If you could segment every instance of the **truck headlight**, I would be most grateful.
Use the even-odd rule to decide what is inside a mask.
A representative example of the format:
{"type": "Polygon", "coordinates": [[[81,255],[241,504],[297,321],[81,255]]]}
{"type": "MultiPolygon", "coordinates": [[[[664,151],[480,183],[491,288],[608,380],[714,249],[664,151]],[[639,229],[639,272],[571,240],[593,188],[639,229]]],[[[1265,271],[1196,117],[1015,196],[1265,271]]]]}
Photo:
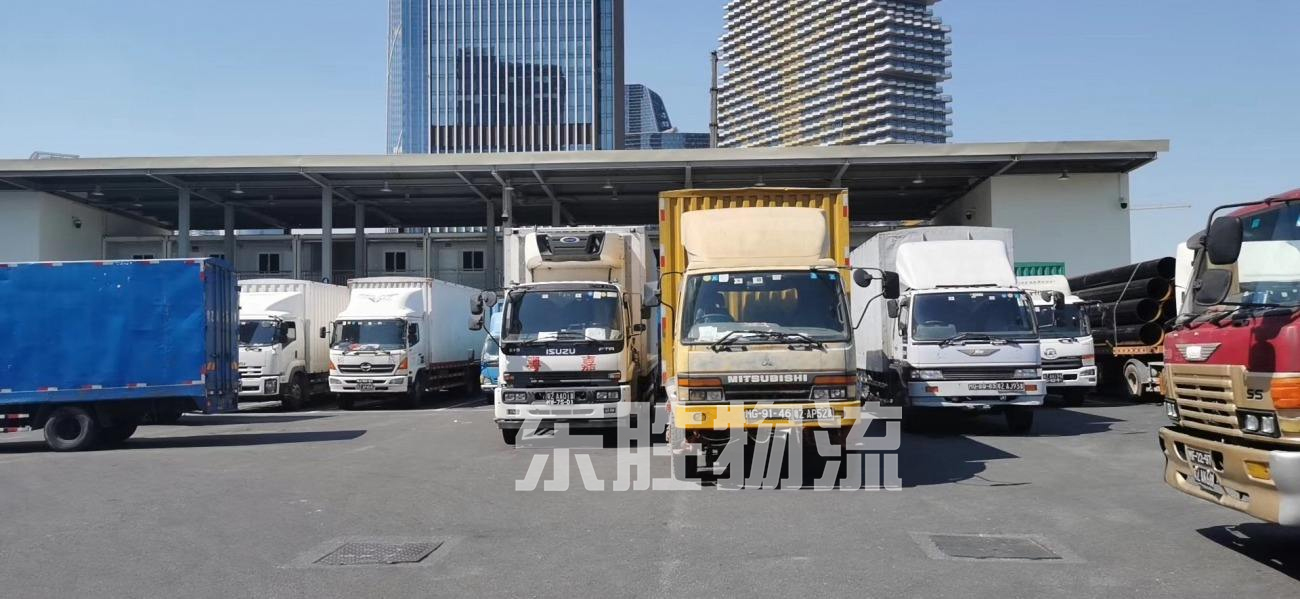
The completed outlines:
{"type": "Polygon", "coordinates": [[[688,393],[688,401],[695,401],[721,402],[723,399],[723,393],[721,389],[691,389],[688,393]]]}
{"type": "Polygon", "coordinates": [[[932,369],[921,369],[919,370],[913,370],[911,373],[912,380],[941,380],[944,378],[942,370],[932,369]]]}
{"type": "Polygon", "coordinates": [[[595,393],[597,401],[619,401],[621,398],[621,392],[614,390],[609,390],[605,391],[596,391],[595,393]]]}
{"type": "Polygon", "coordinates": [[[846,387],[815,387],[812,391],[812,400],[842,399],[846,399],[849,395],[846,387]]]}
{"type": "Polygon", "coordinates": [[[505,403],[527,403],[527,393],[525,392],[512,391],[502,392],[502,401],[505,403]]]}
{"type": "Polygon", "coordinates": [[[273,378],[269,379],[266,379],[264,383],[264,392],[267,394],[275,394],[278,390],[278,380],[273,378]]]}
{"type": "Polygon", "coordinates": [[[393,378],[388,381],[388,385],[400,385],[405,383],[405,377],[399,377],[397,378],[393,378]]]}
{"type": "Polygon", "coordinates": [[[1275,414],[1269,413],[1239,412],[1239,422],[1243,431],[1248,433],[1273,437],[1277,437],[1279,429],[1275,414]]]}
{"type": "Polygon", "coordinates": [[[1165,412],[1167,417],[1176,423],[1179,419],[1178,409],[1176,403],[1172,401],[1165,401],[1165,412]]]}
{"type": "Polygon", "coordinates": [[[1013,378],[1022,379],[1034,379],[1042,377],[1042,370],[1039,368],[1022,368],[1014,370],[1013,378]]]}

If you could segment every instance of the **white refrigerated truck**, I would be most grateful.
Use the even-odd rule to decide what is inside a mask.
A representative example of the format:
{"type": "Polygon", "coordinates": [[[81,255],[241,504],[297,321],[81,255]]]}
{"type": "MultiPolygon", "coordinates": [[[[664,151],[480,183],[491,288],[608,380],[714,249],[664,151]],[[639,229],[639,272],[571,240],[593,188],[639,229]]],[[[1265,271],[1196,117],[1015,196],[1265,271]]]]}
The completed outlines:
{"type": "MultiPolygon", "coordinates": [[[[527,420],[547,427],[563,421],[573,428],[612,428],[632,414],[634,402],[651,400],[658,387],[657,330],[650,329],[652,310],[643,307],[647,281],[657,280],[657,265],[649,254],[645,227],[552,227],[508,229],[503,236],[505,277],[499,363],[499,384],[494,391],[495,419],[506,444],[513,444],[527,420]]],[[[481,318],[470,326],[482,326],[481,318]]]]}
{"type": "Polygon", "coordinates": [[[409,277],[374,277],[350,280],[351,295],[347,307],[334,321],[330,338],[330,391],[338,395],[340,408],[351,409],[358,398],[400,399],[409,407],[419,407],[430,392],[460,387],[470,390],[476,388],[479,378],[478,353],[483,344],[484,333],[466,330],[463,323],[469,304],[480,293],[477,289],[427,278],[409,277]]]}
{"type": "Polygon", "coordinates": [[[1063,275],[1017,276],[1017,285],[1029,292],[1033,302],[1039,333],[1043,372],[1049,393],[1059,394],[1067,406],[1076,407],[1082,405],[1087,394],[1096,387],[1098,378],[1093,338],[1086,309],[1088,302],[1072,294],[1067,279],[1063,275]]]}
{"type": "Polygon", "coordinates": [[[925,227],[880,233],[851,252],[851,266],[898,272],[902,293],[898,300],[871,300],[882,292],[879,279],[864,288],[854,286],[852,300],[858,368],[861,379],[879,396],[883,405],[900,405],[916,416],[919,408],[1003,412],[1011,430],[1024,433],[1032,427],[1034,408],[1043,404],[1046,389],[1042,374],[1040,351],[1029,295],[1017,286],[1013,268],[1011,230],[981,227],[925,227]]]}
{"type": "Polygon", "coordinates": [[[239,350],[240,398],[244,400],[266,399],[279,400],[286,409],[298,409],[306,404],[314,390],[325,387],[329,370],[329,348],[325,333],[330,324],[348,303],[348,289],[342,286],[292,279],[247,279],[239,282],[239,350]]]}

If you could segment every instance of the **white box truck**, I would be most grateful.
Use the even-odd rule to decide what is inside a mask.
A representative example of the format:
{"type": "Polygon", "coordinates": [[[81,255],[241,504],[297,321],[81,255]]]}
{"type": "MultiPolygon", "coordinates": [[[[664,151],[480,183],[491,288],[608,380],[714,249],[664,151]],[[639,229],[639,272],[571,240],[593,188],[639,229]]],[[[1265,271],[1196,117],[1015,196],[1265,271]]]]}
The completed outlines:
{"type": "Polygon", "coordinates": [[[400,399],[409,407],[421,406],[430,392],[455,388],[476,389],[479,378],[478,353],[485,339],[483,332],[467,331],[463,324],[467,308],[479,293],[477,289],[427,278],[411,277],[373,277],[354,279],[349,282],[350,300],[346,308],[334,321],[330,338],[330,391],[338,395],[341,409],[351,409],[358,398],[383,399],[400,399]]]}
{"type": "Polygon", "coordinates": [[[1063,275],[1017,276],[1017,285],[1031,293],[1039,334],[1043,373],[1049,393],[1061,395],[1066,406],[1076,407],[1082,405],[1087,394],[1096,387],[1098,378],[1093,338],[1086,308],[1089,302],[1072,294],[1067,279],[1063,275]]]}
{"type": "Polygon", "coordinates": [[[873,389],[884,405],[902,405],[905,409],[904,421],[923,407],[1004,413],[1010,430],[1024,433],[1032,427],[1034,408],[1043,404],[1046,388],[1042,377],[1040,348],[1029,295],[1017,286],[1013,268],[1011,230],[980,227],[924,227],[880,233],[851,253],[852,266],[898,272],[902,292],[898,300],[872,300],[882,292],[879,279],[865,288],[854,287],[852,297],[858,369],[864,383],[873,389]]]}
{"type": "Polygon", "coordinates": [[[240,398],[244,400],[279,400],[286,409],[299,409],[305,405],[313,392],[326,386],[329,369],[329,346],[325,334],[330,324],[348,303],[348,289],[342,286],[292,279],[247,279],[239,282],[239,348],[240,398]]]}
{"type": "MultiPolygon", "coordinates": [[[[495,418],[505,443],[512,445],[527,420],[550,426],[563,421],[573,428],[612,428],[633,414],[633,401],[652,401],[658,388],[658,330],[650,330],[652,311],[643,306],[647,282],[657,280],[657,265],[649,254],[645,227],[552,227],[508,229],[503,236],[505,268],[498,385],[494,390],[495,418]]],[[[482,327],[481,316],[470,325],[482,327]]]]}

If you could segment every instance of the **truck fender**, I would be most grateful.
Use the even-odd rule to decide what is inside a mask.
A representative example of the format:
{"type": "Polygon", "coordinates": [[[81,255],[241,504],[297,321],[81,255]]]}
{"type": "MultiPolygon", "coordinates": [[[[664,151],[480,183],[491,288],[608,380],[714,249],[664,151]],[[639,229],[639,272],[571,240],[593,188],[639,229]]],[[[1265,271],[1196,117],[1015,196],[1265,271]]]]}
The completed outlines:
{"type": "Polygon", "coordinates": [[[304,361],[296,360],[291,362],[283,378],[280,382],[281,384],[285,384],[294,377],[297,373],[306,371],[306,365],[304,361]]]}

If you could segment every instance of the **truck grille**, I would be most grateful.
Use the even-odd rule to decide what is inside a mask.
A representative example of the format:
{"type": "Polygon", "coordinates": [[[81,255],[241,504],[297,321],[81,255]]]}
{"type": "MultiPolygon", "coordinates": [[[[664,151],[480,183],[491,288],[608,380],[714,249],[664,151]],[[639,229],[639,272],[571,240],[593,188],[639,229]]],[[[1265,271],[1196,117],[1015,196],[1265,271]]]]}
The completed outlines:
{"type": "Polygon", "coordinates": [[[1042,368],[1050,370],[1078,369],[1083,367],[1083,361],[1081,357],[1076,356],[1074,357],[1062,357],[1042,360],[1042,368]]]}
{"type": "Polygon", "coordinates": [[[366,375],[381,375],[393,373],[396,365],[390,364],[377,364],[371,365],[367,368],[364,368],[360,365],[345,365],[341,364],[337,366],[338,372],[343,374],[366,375]]]}
{"type": "Polygon", "coordinates": [[[812,385],[802,384],[766,384],[764,385],[730,385],[724,386],[724,396],[727,401],[738,401],[801,402],[810,401],[812,385]]]}
{"type": "Polygon", "coordinates": [[[241,377],[253,377],[260,376],[263,371],[263,366],[241,366],[239,369],[239,373],[241,377]]]}
{"type": "Polygon", "coordinates": [[[619,380],[618,373],[611,371],[562,371],[558,372],[515,372],[509,374],[514,378],[510,386],[521,388],[535,387],[539,388],[552,387],[603,387],[618,386],[619,380]]]}
{"type": "Polygon", "coordinates": [[[998,367],[965,367],[961,368],[946,368],[941,370],[944,380],[1004,380],[1013,379],[1016,368],[998,367]]]}
{"type": "Polygon", "coordinates": [[[1182,424],[1192,428],[1240,436],[1233,398],[1235,394],[1234,379],[1230,370],[1225,367],[1207,366],[1169,365],[1169,379],[1173,389],[1167,391],[1176,401],[1182,424]]]}

